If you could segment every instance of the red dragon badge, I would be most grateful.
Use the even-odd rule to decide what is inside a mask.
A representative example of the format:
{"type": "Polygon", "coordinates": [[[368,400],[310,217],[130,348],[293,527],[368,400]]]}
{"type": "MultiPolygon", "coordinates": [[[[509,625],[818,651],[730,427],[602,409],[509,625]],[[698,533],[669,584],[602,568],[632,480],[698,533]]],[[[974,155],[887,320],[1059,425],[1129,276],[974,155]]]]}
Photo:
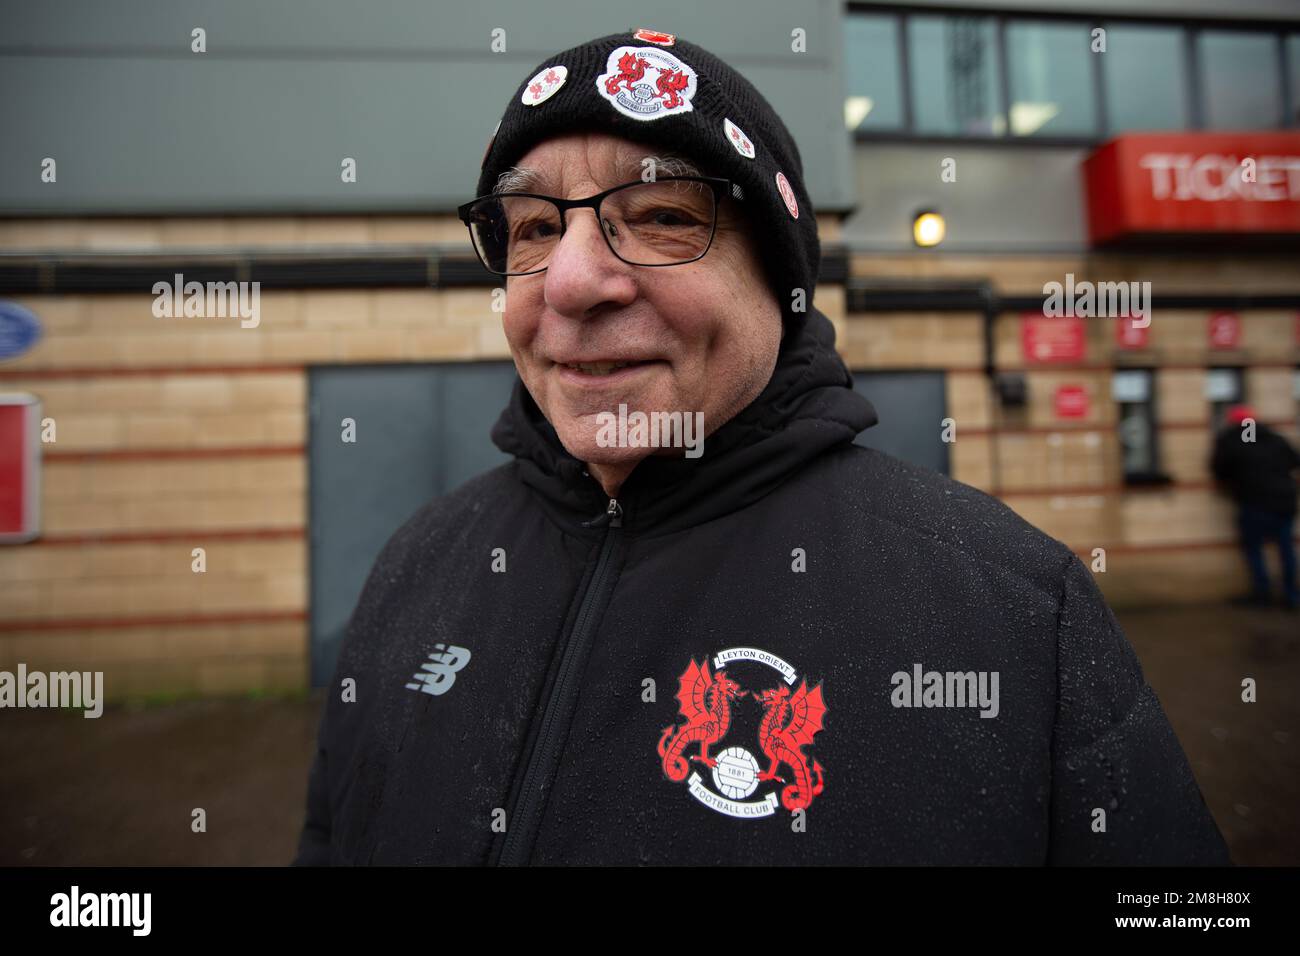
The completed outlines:
{"type": "Polygon", "coordinates": [[[664,775],[674,784],[689,780],[690,795],[717,812],[740,818],[771,816],[780,805],[790,812],[807,810],[826,785],[822,764],[806,752],[824,729],[826,706],[821,682],[810,689],[806,678],[791,692],[798,675],[793,667],[779,657],[756,647],[735,647],[714,654],[699,664],[693,658],[679,677],[677,699],[683,723],[669,725],[662,730],[657,749],[664,775]],[[739,727],[758,727],[758,748],[768,767],[763,770],[757,757],[731,734],[737,707],[754,707],[741,719],[739,727]],[[775,686],[760,692],[745,691],[732,668],[754,675],[754,684],[764,686],[762,665],[776,670],[782,680],[775,686]],[[756,796],[761,784],[773,781],[780,785],[756,796]],[[698,744],[698,754],[687,754],[688,749],[698,744]],[[706,776],[712,778],[713,789],[705,785],[706,776]],[[705,769],[692,770],[692,761],[705,769]],[[759,704],[744,704],[750,698],[759,704]],[[788,766],[788,777],[780,772],[788,766]]]}
{"type": "Polygon", "coordinates": [[[731,720],[731,701],[743,695],[740,686],[721,670],[710,676],[707,658],[702,667],[693,660],[680,677],[678,697],[681,714],[687,718],[686,724],[678,728],[673,725],[665,727],[658,746],[665,774],[676,783],[686,779],[689,765],[683,754],[687,747],[698,742],[701,753],[691,758],[713,768],[717,761],[708,756],[708,747],[727,735],[731,720]]]}
{"type": "Polygon", "coordinates": [[[822,698],[822,688],[819,683],[810,693],[804,680],[792,698],[788,687],[782,686],[751,695],[763,703],[765,710],[759,733],[761,749],[771,762],[770,768],[758,774],[760,780],[785,780],[776,772],[783,763],[791,768],[795,780],[782,790],[782,803],[789,810],[808,807],[815,796],[822,792],[824,783],[821,764],[814,759],[810,769],[801,748],[812,744],[814,736],[823,729],[822,719],[827,710],[822,698]]]}
{"type": "Polygon", "coordinates": [[[635,84],[644,78],[646,69],[650,65],[647,60],[639,56],[633,51],[628,51],[619,58],[617,74],[608,78],[605,83],[605,89],[611,95],[619,92],[620,86],[625,86],[628,92],[632,92],[635,84]]]}
{"type": "Polygon", "coordinates": [[[607,55],[605,71],[596,77],[596,90],[620,114],[639,121],[650,121],[693,111],[692,99],[696,93],[698,79],[694,70],[673,53],[657,46],[618,46],[607,55]]]}
{"type": "Polygon", "coordinates": [[[665,100],[665,107],[670,109],[678,106],[683,102],[678,93],[687,89],[691,79],[679,70],[666,69],[661,71],[656,80],[656,87],[660,95],[665,100]]]}

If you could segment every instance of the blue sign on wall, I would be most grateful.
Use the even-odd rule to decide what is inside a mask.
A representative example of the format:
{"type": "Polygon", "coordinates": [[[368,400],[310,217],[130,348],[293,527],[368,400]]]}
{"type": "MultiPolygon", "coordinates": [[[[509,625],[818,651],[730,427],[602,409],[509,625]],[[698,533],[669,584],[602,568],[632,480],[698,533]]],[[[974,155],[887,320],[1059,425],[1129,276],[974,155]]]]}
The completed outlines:
{"type": "Polygon", "coordinates": [[[12,302],[0,301],[0,360],[17,357],[31,349],[41,335],[41,325],[36,316],[28,310],[12,302]]]}

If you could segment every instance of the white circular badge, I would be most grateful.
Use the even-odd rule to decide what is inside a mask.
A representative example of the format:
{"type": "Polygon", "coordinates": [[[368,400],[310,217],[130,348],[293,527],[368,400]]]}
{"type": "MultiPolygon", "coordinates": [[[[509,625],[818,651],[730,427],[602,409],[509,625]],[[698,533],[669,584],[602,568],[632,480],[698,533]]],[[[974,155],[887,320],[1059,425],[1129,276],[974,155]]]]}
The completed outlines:
{"type": "Polygon", "coordinates": [[[728,140],[741,156],[751,160],[755,158],[755,150],[753,144],[740,128],[729,119],[724,118],[724,132],[728,140]]]}
{"type": "Polygon", "coordinates": [[[783,173],[778,172],[775,177],[778,190],[788,210],[793,218],[797,219],[799,215],[796,197],[793,189],[783,173]]]}
{"type": "Polygon", "coordinates": [[[556,65],[545,68],[530,79],[521,96],[521,102],[528,106],[538,106],[548,99],[563,86],[567,78],[567,67],[560,65],[556,65]]]}

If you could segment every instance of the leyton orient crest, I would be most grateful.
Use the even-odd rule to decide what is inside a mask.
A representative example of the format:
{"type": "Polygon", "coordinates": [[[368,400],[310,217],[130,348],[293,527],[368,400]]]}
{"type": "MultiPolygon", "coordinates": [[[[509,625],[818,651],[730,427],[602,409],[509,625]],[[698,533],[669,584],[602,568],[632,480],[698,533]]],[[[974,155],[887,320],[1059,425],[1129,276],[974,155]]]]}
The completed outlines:
{"type": "Polygon", "coordinates": [[[787,811],[806,810],[825,787],[822,764],[805,753],[821,730],[826,709],[820,682],[810,690],[805,679],[792,691],[798,676],[793,667],[777,656],[757,648],[739,647],[723,650],[699,663],[692,659],[679,678],[677,698],[684,723],[665,726],[657,747],[664,774],[673,782],[687,781],[690,794],[705,806],[732,817],[749,818],[772,816],[780,803],[787,811]],[[754,742],[745,736],[757,727],[757,755],[744,744],[754,742]],[[745,677],[734,676],[733,671],[745,671],[745,677]]]}
{"type": "Polygon", "coordinates": [[[693,69],[668,51],[654,47],[619,46],[609,54],[605,72],[596,77],[596,89],[617,111],[632,119],[647,121],[693,111],[692,100],[697,90],[697,78],[693,69]]]}

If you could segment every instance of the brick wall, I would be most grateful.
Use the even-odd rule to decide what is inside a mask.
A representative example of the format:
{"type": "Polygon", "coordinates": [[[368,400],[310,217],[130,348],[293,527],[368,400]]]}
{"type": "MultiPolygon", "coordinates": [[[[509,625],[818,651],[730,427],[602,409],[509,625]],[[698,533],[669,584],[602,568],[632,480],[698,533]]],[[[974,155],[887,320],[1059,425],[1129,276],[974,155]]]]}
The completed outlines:
{"type": "MultiPolygon", "coordinates": [[[[1247,583],[1235,538],[1232,503],[1216,490],[1208,466],[1211,445],[1210,406],[1203,393],[1207,366],[1244,364],[1246,395],[1261,419],[1300,444],[1292,373],[1300,361],[1294,309],[1237,309],[1243,323],[1242,348],[1228,354],[1207,349],[1206,323],[1212,308],[1160,310],[1155,314],[1144,353],[1119,355],[1114,319],[1085,318],[1085,359],[1071,367],[1027,365],[1022,353],[1019,313],[1004,313],[995,318],[994,367],[1025,372],[1029,402],[1024,409],[998,408],[985,375],[981,313],[854,313],[849,315],[842,350],[853,369],[945,369],[949,414],[958,424],[950,458],[953,477],[997,495],[1028,520],[1091,559],[1093,548],[1106,548],[1107,570],[1097,581],[1114,603],[1215,600],[1246,591],[1247,583]],[[1111,369],[1127,365],[1154,368],[1161,467],[1174,481],[1161,489],[1125,487],[1111,391],[1111,369]],[[1052,403],[1060,384],[1084,385],[1090,409],[1084,418],[1059,420],[1052,403]]],[[[987,280],[1001,296],[1042,296],[1043,285],[1074,273],[1076,281],[1150,281],[1155,295],[1300,293],[1300,265],[1291,257],[1258,254],[1212,258],[1101,255],[1060,256],[858,255],[852,257],[852,275],[882,279],[987,280]]]]}

